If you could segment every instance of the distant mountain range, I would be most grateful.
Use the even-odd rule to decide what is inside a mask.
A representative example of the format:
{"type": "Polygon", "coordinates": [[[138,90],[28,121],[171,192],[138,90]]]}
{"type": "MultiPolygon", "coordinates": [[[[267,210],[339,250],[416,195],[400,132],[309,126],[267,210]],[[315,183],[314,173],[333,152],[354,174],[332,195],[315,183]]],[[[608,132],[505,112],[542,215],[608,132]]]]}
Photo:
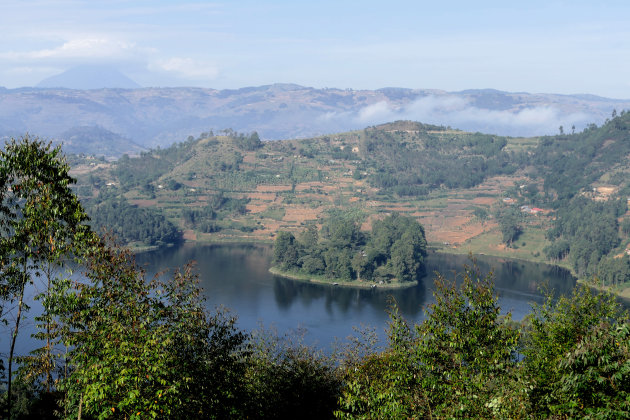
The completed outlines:
{"type": "Polygon", "coordinates": [[[630,100],[617,100],[588,95],[572,95],[513,93],[494,90],[469,90],[458,92],[397,88],[365,90],[319,89],[291,84],[274,84],[264,86],[227,90],[196,88],[110,88],[96,89],[38,88],[0,89],[0,136],[16,136],[26,132],[60,141],[68,140],[67,131],[79,127],[99,127],[131,142],[124,147],[119,143],[111,152],[123,153],[139,146],[146,147],[166,146],[210,130],[216,131],[228,128],[241,132],[257,131],[264,140],[300,138],[351,130],[395,120],[412,120],[458,128],[464,130],[515,136],[528,136],[558,133],[561,124],[565,132],[578,131],[592,123],[601,124],[612,112],[630,108],[630,100]]]}

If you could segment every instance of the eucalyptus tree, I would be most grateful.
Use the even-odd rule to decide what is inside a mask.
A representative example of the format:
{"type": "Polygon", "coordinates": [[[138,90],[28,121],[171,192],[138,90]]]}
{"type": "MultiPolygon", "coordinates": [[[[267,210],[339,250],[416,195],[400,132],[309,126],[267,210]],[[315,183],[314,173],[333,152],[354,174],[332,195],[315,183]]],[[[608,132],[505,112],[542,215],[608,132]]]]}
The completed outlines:
{"type": "MultiPolygon", "coordinates": [[[[27,135],[17,139],[11,139],[0,152],[0,296],[4,301],[15,305],[15,315],[12,321],[8,365],[7,415],[11,415],[12,380],[15,346],[24,314],[30,308],[25,301],[25,290],[34,284],[35,278],[56,265],[62,265],[65,258],[72,254],[79,243],[83,243],[92,234],[87,223],[88,218],[70,186],[76,181],[69,175],[69,166],[63,158],[60,148],[27,135]]],[[[51,348],[50,335],[51,321],[48,294],[44,292],[44,322],[47,326],[47,344],[43,353],[44,359],[51,360],[51,348]]],[[[45,374],[49,390],[52,369],[48,363],[45,374]]],[[[46,289],[50,290],[52,278],[49,274],[46,289]]]]}

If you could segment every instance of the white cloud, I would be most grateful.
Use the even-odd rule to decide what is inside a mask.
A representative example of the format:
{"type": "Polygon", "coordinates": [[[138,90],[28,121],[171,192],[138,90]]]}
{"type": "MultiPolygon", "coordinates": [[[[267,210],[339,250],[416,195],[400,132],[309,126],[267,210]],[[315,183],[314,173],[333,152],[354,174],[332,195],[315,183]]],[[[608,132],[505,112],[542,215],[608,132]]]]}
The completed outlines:
{"type": "Polygon", "coordinates": [[[218,69],[214,65],[206,63],[200,63],[190,58],[173,57],[165,60],[157,60],[149,64],[149,68],[150,70],[167,72],[183,78],[189,79],[204,80],[213,79],[217,77],[219,73],[218,69]]]}
{"type": "Polygon", "coordinates": [[[550,106],[539,106],[515,110],[495,110],[476,107],[467,102],[465,98],[450,96],[443,97],[429,96],[413,102],[398,113],[399,118],[446,125],[467,130],[475,130],[512,135],[535,135],[556,133],[560,125],[569,126],[573,125],[584,126],[592,118],[583,113],[566,111],[550,106]]]}
{"type": "Polygon", "coordinates": [[[219,73],[218,68],[212,63],[184,57],[165,57],[159,49],[139,46],[135,43],[113,36],[94,34],[82,34],[62,42],[50,48],[16,52],[17,51],[0,52],[0,71],[4,75],[20,81],[22,85],[31,85],[37,82],[36,78],[46,77],[77,65],[89,63],[108,64],[127,72],[132,76],[149,80],[149,84],[154,83],[158,84],[201,83],[216,79],[219,73]],[[29,72],[19,73],[17,68],[29,69],[29,72]],[[154,76],[147,72],[155,72],[154,76]],[[26,77],[30,74],[31,78],[26,77]]]}
{"type": "Polygon", "coordinates": [[[0,53],[0,57],[10,60],[21,61],[28,60],[35,61],[55,59],[101,59],[105,58],[112,59],[117,59],[129,57],[137,54],[139,50],[134,43],[125,42],[102,37],[87,37],[69,40],[57,47],[53,48],[22,52],[13,52],[0,53]]]}
{"type": "Polygon", "coordinates": [[[593,116],[578,112],[571,112],[550,106],[539,106],[516,110],[495,110],[482,108],[474,106],[464,97],[452,95],[430,95],[402,105],[394,105],[384,100],[367,106],[355,112],[326,113],[319,118],[331,124],[351,121],[355,127],[379,124],[399,120],[410,120],[439,125],[445,125],[469,131],[478,131],[503,135],[528,136],[551,134],[557,133],[559,126],[563,125],[565,129],[574,125],[581,128],[592,122],[593,116]]]}
{"type": "Polygon", "coordinates": [[[355,119],[362,123],[371,123],[375,121],[385,121],[390,120],[396,115],[396,111],[390,107],[388,103],[384,101],[381,101],[374,104],[369,105],[361,109],[355,119]]]}

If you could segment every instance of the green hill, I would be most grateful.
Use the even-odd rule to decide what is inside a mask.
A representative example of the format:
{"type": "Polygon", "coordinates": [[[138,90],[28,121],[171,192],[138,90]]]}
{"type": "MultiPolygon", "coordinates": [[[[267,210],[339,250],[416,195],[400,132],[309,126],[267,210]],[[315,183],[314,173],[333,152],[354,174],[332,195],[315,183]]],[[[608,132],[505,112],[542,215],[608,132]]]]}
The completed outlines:
{"type": "MultiPolygon", "coordinates": [[[[354,215],[366,231],[374,221],[394,212],[416,218],[425,228],[430,246],[447,248],[451,252],[475,252],[554,263],[570,267],[579,275],[600,275],[604,285],[630,282],[630,272],[624,251],[629,242],[630,220],[626,215],[626,199],[630,194],[629,140],[630,114],[623,112],[599,127],[592,125],[580,133],[534,138],[512,138],[462,131],[404,120],[355,131],[307,139],[261,142],[257,134],[243,134],[227,130],[217,133],[207,132],[165,149],[152,150],[134,158],[124,156],[115,163],[89,166],[89,162],[77,162],[78,192],[89,210],[103,212],[110,211],[103,203],[113,200],[124,201],[160,225],[177,227],[186,240],[211,241],[271,241],[278,230],[297,232],[312,224],[320,226],[330,215],[340,211],[354,215]],[[155,221],[158,214],[170,225],[155,221]]],[[[144,235],[144,243],[160,244],[173,235],[162,235],[160,240],[144,235]]],[[[109,225],[127,240],[125,230],[109,225]]]]}

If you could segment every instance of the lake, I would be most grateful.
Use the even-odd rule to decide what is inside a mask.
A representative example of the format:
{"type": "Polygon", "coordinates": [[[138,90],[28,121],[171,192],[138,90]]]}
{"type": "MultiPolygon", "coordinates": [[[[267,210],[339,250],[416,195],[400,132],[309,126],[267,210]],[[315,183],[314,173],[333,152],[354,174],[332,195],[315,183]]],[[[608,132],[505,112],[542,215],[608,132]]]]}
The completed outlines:
{"type": "MultiPolygon", "coordinates": [[[[471,264],[467,256],[430,253],[426,260],[427,274],[416,287],[392,290],[342,288],[338,286],[309,284],[275,276],[268,272],[272,256],[272,247],[267,245],[202,245],[190,243],[175,247],[137,254],[138,265],[145,268],[150,275],[163,270],[176,268],[194,260],[208,304],[211,308],[220,305],[227,307],[238,317],[238,327],[247,330],[256,329],[261,323],[266,327],[275,327],[280,334],[300,328],[306,330],[306,342],[327,350],[336,338],[343,339],[353,333],[353,327],[372,326],[383,337],[388,318],[386,310],[391,297],[396,300],[404,317],[411,322],[420,322],[424,316],[424,308],[433,301],[433,287],[434,271],[453,279],[454,272],[461,272],[464,264],[471,264]]],[[[493,270],[503,314],[511,310],[513,319],[520,320],[530,311],[532,302],[543,302],[538,288],[543,284],[561,294],[570,293],[576,283],[569,271],[552,266],[490,257],[478,257],[477,263],[484,274],[493,270]]]]}

